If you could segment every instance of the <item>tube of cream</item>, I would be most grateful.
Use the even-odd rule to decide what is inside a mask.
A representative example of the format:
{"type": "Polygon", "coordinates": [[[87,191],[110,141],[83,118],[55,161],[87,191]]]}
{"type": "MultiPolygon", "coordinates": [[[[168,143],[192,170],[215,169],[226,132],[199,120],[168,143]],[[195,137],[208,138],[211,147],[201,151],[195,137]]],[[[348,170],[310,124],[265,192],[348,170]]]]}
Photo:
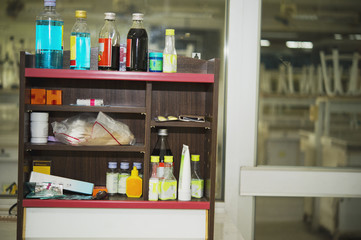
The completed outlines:
{"type": "Polygon", "coordinates": [[[178,200],[183,201],[190,201],[191,199],[191,166],[189,148],[187,145],[183,145],[181,160],[179,177],[178,196],[178,200]]]}

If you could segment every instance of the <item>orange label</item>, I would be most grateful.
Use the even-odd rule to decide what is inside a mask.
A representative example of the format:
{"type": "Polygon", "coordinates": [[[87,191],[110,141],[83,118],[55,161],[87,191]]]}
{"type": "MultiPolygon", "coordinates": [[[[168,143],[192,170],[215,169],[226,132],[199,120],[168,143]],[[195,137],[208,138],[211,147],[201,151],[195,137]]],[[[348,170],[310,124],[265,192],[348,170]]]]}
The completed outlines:
{"type": "Polygon", "coordinates": [[[130,65],[131,59],[131,49],[132,39],[127,39],[127,45],[126,60],[126,67],[131,67],[131,63],[130,65]]]}
{"type": "Polygon", "coordinates": [[[110,67],[111,65],[112,48],[111,43],[111,39],[109,38],[99,38],[99,45],[98,66],[105,67],[110,67]]]}

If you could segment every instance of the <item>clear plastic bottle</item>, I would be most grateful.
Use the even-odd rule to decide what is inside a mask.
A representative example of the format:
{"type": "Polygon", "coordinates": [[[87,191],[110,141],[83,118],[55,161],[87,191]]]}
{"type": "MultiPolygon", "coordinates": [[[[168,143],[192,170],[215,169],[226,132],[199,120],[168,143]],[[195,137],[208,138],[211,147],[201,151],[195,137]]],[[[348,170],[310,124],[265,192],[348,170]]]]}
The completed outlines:
{"type": "Polygon", "coordinates": [[[137,168],[139,177],[143,178],[143,176],[142,163],[140,162],[134,162],[133,164],[133,168],[135,166],[137,168]]]}
{"type": "Polygon", "coordinates": [[[200,167],[199,163],[200,159],[200,155],[191,155],[192,167],[191,177],[191,181],[192,197],[197,198],[201,198],[203,197],[204,185],[204,181],[201,177],[200,172],[200,167]]]}
{"type": "Polygon", "coordinates": [[[159,156],[151,156],[150,172],[149,187],[149,191],[148,200],[151,201],[158,201],[159,195],[159,179],[157,175],[157,171],[159,166],[159,156]]]}
{"type": "Polygon", "coordinates": [[[60,15],[56,11],[56,0],[44,0],[44,7],[43,11],[36,18],[36,36],[35,59],[35,64],[36,68],[41,68],[62,69],[63,67],[63,20],[60,15]]]}
{"type": "Polygon", "coordinates": [[[165,43],[165,47],[163,53],[163,72],[169,73],[173,73],[177,72],[177,55],[175,47],[175,40],[174,33],[174,29],[166,29],[165,43]]]}
{"type": "Polygon", "coordinates": [[[76,21],[72,29],[70,39],[70,69],[86,70],[90,70],[90,55],[91,47],[90,32],[86,22],[87,15],[86,11],[81,10],[77,10],[75,13],[76,21]]]}
{"type": "Polygon", "coordinates": [[[160,157],[159,162],[159,167],[157,172],[158,176],[158,178],[162,178],[164,174],[164,156],[167,155],[171,156],[172,154],[168,142],[168,133],[167,129],[159,129],[158,132],[158,139],[154,149],[153,150],[151,155],[154,156],[158,156],[160,157]]]}
{"type": "Polygon", "coordinates": [[[120,165],[120,169],[118,181],[118,194],[125,195],[126,193],[126,181],[129,176],[130,176],[129,163],[130,162],[121,162],[120,165]]]}
{"type": "Polygon", "coordinates": [[[108,162],[108,168],[106,174],[106,187],[109,195],[111,195],[111,196],[116,194],[118,189],[118,175],[117,166],[117,162],[108,162]]]}
{"type": "Polygon", "coordinates": [[[115,13],[107,12],[105,15],[105,22],[99,34],[99,41],[98,70],[114,70],[118,71],[119,69],[120,42],[120,36],[118,31],[115,25],[115,13]]]}
{"type": "Polygon", "coordinates": [[[160,190],[159,199],[162,200],[175,200],[177,197],[177,181],[173,174],[173,156],[165,156],[164,173],[164,177],[159,180],[160,182],[160,190]]]}
{"type": "Polygon", "coordinates": [[[147,33],[143,25],[143,19],[144,15],[141,13],[133,13],[132,17],[133,23],[127,35],[127,48],[126,71],[147,71],[148,63],[148,38],[147,33]]]}

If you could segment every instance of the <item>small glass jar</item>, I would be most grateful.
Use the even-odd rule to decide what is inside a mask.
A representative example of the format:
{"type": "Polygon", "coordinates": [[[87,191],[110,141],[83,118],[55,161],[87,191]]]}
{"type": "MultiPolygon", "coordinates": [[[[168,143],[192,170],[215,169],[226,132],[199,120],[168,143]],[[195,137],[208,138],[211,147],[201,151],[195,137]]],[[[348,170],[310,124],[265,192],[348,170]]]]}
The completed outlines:
{"type": "Polygon", "coordinates": [[[149,53],[149,71],[152,72],[162,72],[163,70],[163,53],[157,52],[153,52],[149,53]]]}

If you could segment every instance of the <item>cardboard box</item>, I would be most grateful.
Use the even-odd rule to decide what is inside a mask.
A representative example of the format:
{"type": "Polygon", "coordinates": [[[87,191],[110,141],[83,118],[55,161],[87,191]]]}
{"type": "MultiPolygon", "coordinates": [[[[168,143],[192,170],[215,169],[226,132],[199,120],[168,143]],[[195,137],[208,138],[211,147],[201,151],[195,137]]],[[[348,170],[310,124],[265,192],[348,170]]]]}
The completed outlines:
{"type": "Polygon", "coordinates": [[[49,105],[61,105],[62,103],[62,90],[47,90],[46,93],[46,104],[49,105]]]}
{"type": "Polygon", "coordinates": [[[32,171],[31,173],[29,182],[40,182],[38,183],[45,182],[50,182],[56,184],[62,184],[64,190],[67,190],[79,193],[87,194],[91,195],[93,191],[94,185],[93,183],[86,182],[67,178],[51,175],[44,174],[32,171]]]}
{"type": "Polygon", "coordinates": [[[31,89],[31,104],[46,104],[46,90],[44,89],[31,89]]]}
{"type": "Polygon", "coordinates": [[[33,163],[33,171],[36,172],[50,175],[51,173],[51,161],[43,160],[34,160],[33,163]]]}

